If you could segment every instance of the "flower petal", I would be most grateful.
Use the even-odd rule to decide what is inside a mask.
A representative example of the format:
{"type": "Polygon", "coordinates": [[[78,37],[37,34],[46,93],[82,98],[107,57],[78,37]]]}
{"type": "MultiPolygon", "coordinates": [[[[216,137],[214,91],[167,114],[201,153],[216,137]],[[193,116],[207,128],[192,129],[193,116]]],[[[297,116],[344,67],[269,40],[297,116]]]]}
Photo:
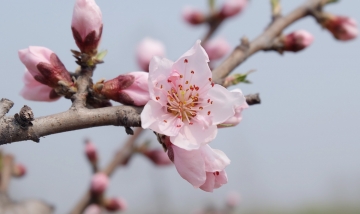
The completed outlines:
{"type": "Polygon", "coordinates": [[[205,114],[212,115],[213,125],[221,124],[231,117],[235,115],[235,108],[243,104],[246,100],[243,94],[236,93],[232,93],[222,86],[217,84],[215,84],[209,91],[207,97],[210,101],[211,102],[212,100],[212,104],[207,106],[208,107],[204,107],[204,111],[202,111],[202,114],[205,114]]]}
{"type": "Polygon", "coordinates": [[[207,192],[213,192],[214,187],[215,183],[215,177],[212,172],[206,172],[206,179],[205,183],[201,186],[200,185],[200,189],[201,189],[207,192]]]}
{"type": "Polygon", "coordinates": [[[209,145],[205,145],[200,148],[201,152],[202,157],[203,156],[205,163],[205,170],[208,172],[212,172],[221,171],[225,169],[230,163],[230,159],[227,157],[225,153],[221,151],[216,149],[212,149],[209,145]]]}
{"type": "Polygon", "coordinates": [[[215,138],[217,134],[217,126],[213,125],[206,129],[204,129],[202,124],[196,123],[192,125],[190,125],[186,122],[181,130],[177,136],[173,136],[170,138],[172,143],[177,146],[183,149],[190,150],[199,149],[201,145],[207,144],[208,143],[215,139],[215,138]]]}
{"type": "Polygon", "coordinates": [[[188,151],[180,148],[172,144],[172,148],[174,153],[174,163],[178,172],[182,178],[183,178],[193,185],[196,189],[197,188],[204,184],[205,180],[206,180],[205,165],[203,158],[202,160],[201,152],[200,150],[196,150],[188,151]]]}

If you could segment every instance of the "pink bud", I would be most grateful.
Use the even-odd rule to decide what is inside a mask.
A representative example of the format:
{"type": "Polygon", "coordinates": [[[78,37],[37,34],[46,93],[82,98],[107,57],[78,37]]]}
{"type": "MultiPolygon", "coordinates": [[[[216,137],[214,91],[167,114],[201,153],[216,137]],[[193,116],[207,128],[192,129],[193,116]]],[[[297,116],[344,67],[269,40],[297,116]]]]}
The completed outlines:
{"type": "Polygon", "coordinates": [[[147,157],[154,163],[157,165],[168,165],[172,164],[172,162],[169,158],[167,154],[163,150],[159,149],[155,150],[145,151],[143,154],[147,157]]]}
{"type": "Polygon", "coordinates": [[[220,13],[225,17],[230,17],[235,15],[243,11],[246,6],[247,6],[247,1],[249,0],[229,0],[225,2],[222,8],[220,13]]]}
{"type": "Polygon", "coordinates": [[[112,198],[108,200],[107,200],[105,204],[105,208],[109,211],[113,212],[118,211],[125,211],[127,208],[127,203],[124,199],[120,198],[112,198]]]}
{"type": "Polygon", "coordinates": [[[108,186],[109,180],[107,175],[103,173],[97,173],[92,177],[91,184],[91,190],[93,193],[100,194],[104,192],[107,188],[108,186]]]}
{"type": "Polygon", "coordinates": [[[26,167],[24,165],[20,164],[16,164],[15,167],[14,173],[16,177],[21,177],[25,175],[26,173],[26,167]]]}
{"type": "Polygon", "coordinates": [[[210,60],[215,60],[219,59],[223,57],[229,52],[230,48],[230,46],[228,42],[222,37],[218,37],[218,38],[208,41],[210,42],[205,43],[204,48],[208,55],[210,60]]]}
{"type": "Polygon", "coordinates": [[[149,38],[145,38],[138,44],[136,52],[136,56],[139,67],[143,70],[148,72],[149,70],[149,65],[151,60],[153,56],[165,56],[165,47],[160,41],[149,38]]]}
{"type": "Polygon", "coordinates": [[[72,23],[71,25],[74,39],[81,52],[91,54],[95,50],[96,50],[98,46],[101,39],[103,25],[102,18],[102,14],[100,9],[94,0],[76,0],[73,12],[72,23]]]}
{"type": "Polygon", "coordinates": [[[358,33],[359,33],[356,21],[352,18],[343,16],[334,16],[330,15],[328,19],[323,23],[324,27],[328,29],[334,36],[335,38],[339,40],[346,41],[351,40],[357,37],[358,33]]]}
{"type": "MultiPolygon", "coordinates": [[[[227,125],[231,125],[231,127],[238,125],[242,120],[242,111],[245,109],[249,108],[249,106],[245,101],[243,104],[234,108],[235,112],[235,115],[231,117],[221,124],[227,125]]],[[[243,94],[241,90],[239,89],[235,89],[231,91],[231,93],[235,93],[239,96],[243,96],[243,94]]],[[[224,128],[227,126],[223,126],[219,125],[216,127],[220,128],[224,128]]]]}
{"type": "Polygon", "coordinates": [[[98,205],[94,204],[89,205],[84,211],[83,214],[101,214],[101,209],[98,205]]]}
{"type": "Polygon", "coordinates": [[[72,85],[72,81],[69,73],[64,66],[55,53],[48,49],[44,47],[29,46],[29,48],[18,51],[19,57],[22,62],[34,78],[34,79],[43,84],[54,88],[58,87],[58,82],[61,81],[68,83],[70,85],[72,85]]]}
{"type": "Polygon", "coordinates": [[[284,37],[284,50],[296,52],[302,50],[307,47],[311,45],[314,40],[314,37],[308,32],[304,30],[298,30],[284,37]]]}
{"type": "Polygon", "coordinates": [[[85,153],[89,161],[95,163],[97,160],[97,150],[94,144],[89,141],[86,141],[85,149],[85,153]]]}
{"type": "Polygon", "coordinates": [[[227,205],[231,207],[235,207],[239,204],[241,199],[240,195],[236,192],[233,192],[229,194],[226,201],[227,205]]]}
{"type": "Polygon", "coordinates": [[[184,20],[191,24],[195,25],[203,23],[205,21],[205,17],[203,13],[199,10],[193,8],[189,6],[184,7],[182,14],[184,19],[184,20]]]}
{"type": "Polygon", "coordinates": [[[123,104],[141,106],[145,105],[150,99],[150,96],[148,86],[148,78],[149,74],[146,72],[131,72],[126,74],[119,76],[111,80],[105,82],[103,87],[101,93],[109,99],[119,102],[123,104]]]}
{"type": "Polygon", "coordinates": [[[20,93],[20,94],[23,98],[27,100],[38,101],[45,101],[50,102],[58,100],[61,97],[54,92],[52,88],[37,81],[34,78],[27,69],[25,69],[25,73],[23,78],[24,86],[20,93]]]}

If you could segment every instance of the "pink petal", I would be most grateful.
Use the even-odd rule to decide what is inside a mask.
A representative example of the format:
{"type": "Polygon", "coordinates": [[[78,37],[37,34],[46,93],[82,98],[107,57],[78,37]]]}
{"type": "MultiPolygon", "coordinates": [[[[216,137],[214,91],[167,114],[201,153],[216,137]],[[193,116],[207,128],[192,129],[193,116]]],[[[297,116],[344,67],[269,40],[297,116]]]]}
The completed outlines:
{"type": "Polygon", "coordinates": [[[49,97],[52,88],[46,85],[44,85],[36,81],[33,77],[29,72],[30,71],[26,70],[23,78],[24,86],[20,93],[20,94],[24,99],[28,100],[37,101],[41,101],[52,102],[57,100],[61,98],[51,99],[49,97]]]}
{"type": "Polygon", "coordinates": [[[121,91],[126,93],[134,100],[134,104],[137,106],[142,106],[146,104],[150,99],[150,97],[148,85],[148,73],[144,72],[130,72],[132,73],[127,73],[135,76],[135,80],[133,84],[129,87],[121,91]]]}
{"type": "Polygon", "coordinates": [[[205,162],[205,170],[208,172],[212,172],[221,171],[225,169],[230,163],[230,159],[227,157],[225,153],[221,151],[216,149],[212,149],[209,145],[205,145],[200,148],[202,156],[205,162]]]}
{"type": "Polygon", "coordinates": [[[182,178],[186,180],[190,183],[196,188],[197,188],[204,184],[204,183],[206,179],[205,167],[205,163],[203,159],[202,160],[201,152],[200,150],[196,150],[188,151],[180,148],[172,144],[172,148],[174,153],[174,163],[178,172],[182,178]]]}
{"type": "Polygon", "coordinates": [[[203,109],[202,114],[208,114],[213,116],[212,120],[214,125],[220,124],[224,122],[231,117],[235,115],[235,109],[236,107],[241,105],[245,102],[246,102],[245,98],[242,93],[241,95],[240,95],[236,93],[232,93],[222,86],[216,84],[211,88],[208,93],[208,99],[210,99],[210,102],[213,101],[213,103],[203,109]]]}
{"type": "Polygon", "coordinates": [[[164,134],[168,136],[174,136],[178,134],[181,127],[177,127],[178,123],[178,122],[174,116],[174,115],[168,113],[166,109],[167,108],[163,106],[157,102],[150,100],[145,106],[141,114],[142,128],[145,129],[149,128],[150,129],[156,132],[158,132],[164,134]]]}
{"type": "Polygon", "coordinates": [[[212,172],[206,172],[206,179],[205,183],[201,186],[200,185],[200,189],[201,189],[207,192],[213,192],[214,187],[215,183],[215,177],[212,172]]]}
{"type": "Polygon", "coordinates": [[[183,125],[185,126],[180,130],[179,134],[175,136],[171,136],[170,141],[175,145],[183,149],[187,150],[191,150],[198,149],[203,145],[208,143],[215,139],[215,138],[217,134],[217,126],[213,125],[208,128],[204,128],[202,124],[197,123],[193,123],[193,125],[189,125],[187,122],[183,125]]]}
{"type": "Polygon", "coordinates": [[[37,66],[40,62],[49,63],[50,65],[50,56],[53,52],[49,49],[44,47],[31,46],[27,49],[19,50],[18,53],[19,57],[21,61],[26,67],[33,76],[41,74],[40,73],[37,68],[37,66]]]}
{"type": "Polygon", "coordinates": [[[208,65],[209,59],[208,55],[204,49],[201,45],[201,41],[197,40],[194,46],[177,60],[174,64],[172,68],[173,70],[177,70],[180,74],[184,76],[183,81],[189,81],[189,85],[195,85],[200,87],[200,91],[204,87],[210,85],[209,79],[213,76],[208,65]],[[190,73],[194,70],[194,74],[190,73]],[[186,59],[187,63],[184,63],[186,59]]]}

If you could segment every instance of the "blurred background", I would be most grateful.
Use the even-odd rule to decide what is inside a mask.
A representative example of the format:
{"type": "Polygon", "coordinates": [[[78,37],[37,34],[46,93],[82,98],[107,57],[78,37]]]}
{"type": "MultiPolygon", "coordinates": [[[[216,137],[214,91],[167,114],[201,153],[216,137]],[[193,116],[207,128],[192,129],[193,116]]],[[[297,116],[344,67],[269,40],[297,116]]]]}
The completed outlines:
{"type": "MultiPolygon", "coordinates": [[[[356,210],[360,203],[360,101],[359,97],[360,87],[360,41],[340,42],[335,40],[329,32],[322,30],[312,17],[307,17],[290,26],[285,33],[304,28],[315,36],[315,41],[309,48],[296,54],[287,53],[282,56],[274,52],[258,52],[233,72],[244,73],[251,69],[258,70],[248,77],[252,84],[240,84],[232,88],[241,88],[245,94],[260,93],[262,104],[251,107],[243,112],[244,120],[237,127],[221,129],[215,141],[211,142],[212,147],[224,151],[232,162],[226,169],[230,181],[212,194],[195,189],[179,176],[174,166],[160,168],[155,166],[142,156],[138,155],[125,167],[117,170],[111,181],[107,196],[121,196],[127,200],[129,207],[125,213],[190,213],[209,204],[222,207],[229,192],[238,192],[241,196],[241,202],[238,208],[239,213],[346,213],[343,209],[356,210]]],[[[90,138],[97,147],[101,157],[101,166],[105,165],[127,138],[124,127],[101,127],[47,136],[38,144],[28,141],[2,146],[3,150],[16,156],[17,161],[25,164],[29,172],[24,178],[11,181],[10,194],[13,199],[40,198],[56,206],[56,214],[66,213],[73,207],[88,188],[91,174],[91,169],[84,155],[84,138],[90,138]]],[[[0,8],[1,50],[0,54],[1,72],[0,97],[11,99],[15,104],[9,114],[16,114],[24,104],[31,106],[36,117],[43,116],[65,111],[71,106],[70,101],[63,98],[53,103],[27,101],[19,95],[25,66],[19,60],[17,51],[32,46],[44,46],[55,52],[70,72],[77,68],[69,49],[77,49],[70,28],[74,1],[19,0],[8,1],[0,8]]],[[[207,26],[193,27],[184,22],[181,16],[182,7],[189,5],[208,11],[207,0],[188,0],[176,1],[160,0],[152,1],[96,0],[103,13],[104,30],[100,49],[109,50],[104,63],[98,66],[95,72],[94,81],[104,78],[111,79],[121,74],[138,70],[135,55],[136,46],[146,36],[162,41],[166,45],[166,57],[175,61],[197,41],[205,35],[207,26]]],[[[226,21],[214,36],[223,36],[234,47],[239,44],[240,37],[247,35],[251,41],[260,34],[270,22],[270,4],[268,0],[252,0],[246,10],[240,15],[226,21]]],[[[360,1],[348,0],[325,7],[328,11],[360,20],[360,1]]],[[[290,12],[306,0],[282,0],[283,14],[290,12]]],[[[137,140],[141,143],[148,139],[152,141],[151,147],[160,147],[152,131],[148,131],[137,140]]],[[[222,0],[217,0],[217,5],[221,5],[222,0]]]]}

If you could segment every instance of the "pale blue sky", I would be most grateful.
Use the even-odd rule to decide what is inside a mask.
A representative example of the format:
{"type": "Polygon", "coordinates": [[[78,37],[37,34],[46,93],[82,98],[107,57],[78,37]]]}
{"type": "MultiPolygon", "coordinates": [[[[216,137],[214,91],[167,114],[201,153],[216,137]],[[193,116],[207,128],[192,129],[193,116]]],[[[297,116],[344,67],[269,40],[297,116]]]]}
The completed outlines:
{"type": "MultiPolygon", "coordinates": [[[[267,207],[285,207],[292,208],[315,203],[328,204],[345,201],[354,203],[360,201],[360,144],[359,123],[360,61],[359,40],[344,43],[335,40],[309,16],[286,29],[285,33],[304,28],[315,36],[314,45],[298,54],[288,53],[282,56],[276,53],[258,52],[233,72],[243,73],[251,69],[258,69],[248,77],[254,84],[239,86],[245,94],[260,92],[263,103],[244,111],[244,120],[238,127],[221,130],[211,146],[225,152],[233,162],[227,169],[230,182],[212,194],[197,190],[179,176],[174,167],[157,168],[140,156],[136,156],[125,169],[118,170],[111,180],[111,188],[106,195],[125,197],[129,202],[129,213],[157,213],[161,211],[177,210],[181,213],[189,212],[210,201],[220,205],[231,190],[240,192],[243,199],[242,208],[267,207]]],[[[10,194],[15,200],[35,197],[42,198],[55,205],[57,214],[68,212],[84,193],[89,183],[90,169],[83,155],[83,138],[90,137],[99,149],[101,156],[101,165],[105,165],[126,139],[123,127],[102,127],[47,136],[38,144],[29,141],[3,146],[4,151],[13,153],[19,162],[26,164],[29,172],[25,178],[11,181],[10,194]]],[[[58,55],[68,70],[75,70],[76,66],[69,50],[77,48],[71,34],[70,26],[74,1],[19,0],[6,2],[0,9],[1,49],[0,56],[2,80],[0,86],[0,95],[14,101],[15,105],[10,113],[14,114],[25,104],[32,108],[36,117],[67,111],[71,102],[65,99],[52,103],[29,102],[18,95],[22,87],[21,79],[25,68],[18,58],[17,51],[32,45],[48,47],[58,55]]],[[[109,51],[104,64],[98,66],[94,76],[95,81],[103,77],[110,79],[127,72],[138,70],[134,55],[134,50],[138,42],[146,36],[161,40],[166,45],[168,58],[175,60],[191,47],[197,39],[202,38],[206,30],[205,26],[193,28],[181,20],[181,8],[189,4],[207,10],[206,0],[191,0],[176,1],[158,0],[152,1],[96,0],[103,13],[104,29],[101,47],[109,51]]],[[[270,20],[269,0],[252,0],[247,10],[241,15],[226,22],[215,35],[223,35],[234,47],[245,34],[252,40],[265,29],[270,20]]],[[[353,17],[360,21],[360,1],[348,0],[328,7],[328,11],[353,17]]],[[[287,13],[305,0],[283,0],[283,11],[287,13]]],[[[154,146],[158,146],[152,133],[148,131],[139,142],[151,137],[154,146]]]]}

